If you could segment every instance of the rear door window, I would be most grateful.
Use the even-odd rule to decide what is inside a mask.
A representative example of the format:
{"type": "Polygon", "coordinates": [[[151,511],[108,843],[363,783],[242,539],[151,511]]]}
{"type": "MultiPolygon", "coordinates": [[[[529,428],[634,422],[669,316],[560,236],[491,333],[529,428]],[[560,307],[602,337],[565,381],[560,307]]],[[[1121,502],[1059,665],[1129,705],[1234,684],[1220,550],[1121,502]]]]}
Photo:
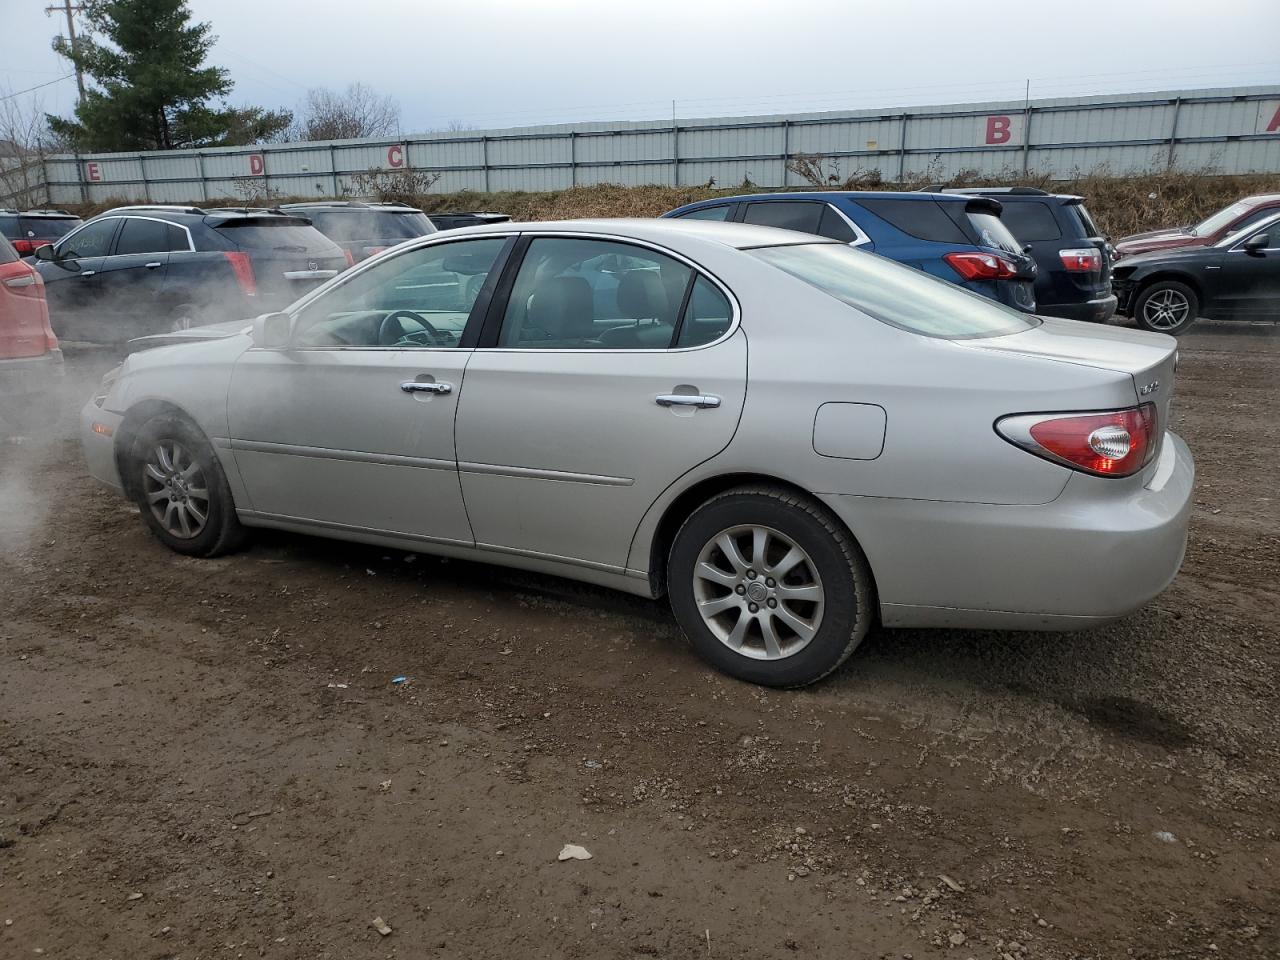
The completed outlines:
{"type": "Polygon", "coordinates": [[[970,242],[961,229],[946,213],[935,200],[904,200],[885,198],[859,199],[857,203],[904,233],[919,239],[936,242],[965,244],[970,242]]]}
{"type": "Polygon", "coordinates": [[[853,243],[858,239],[857,235],[846,219],[830,205],[825,205],[821,218],[818,231],[819,235],[845,243],[853,243]]]}
{"type": "Polygon", "coordinates": [[[680,347],[692,347],[712,342],[727,332],[732,321],[732,308],[726,296],[705,276],[697,276],[682,318],[675,346],[680,347]]]}
{"type": "Polygon", "coordinates": [[[727,221],[735,205],[731,204],[700,208],[680,215],[679,219],[687,219],[717,221],[727,221]]]}
{"type": "Polygon", "coordinates": [[[819,233],[819,226],[826,204],[813,201],[763,201],[747,203],[743,222],[814,234],[819,233]]]}
{"type": "Polygon", "coordinates": [[[1046,203],[1039,201],[1015,201],[1004,203],[1001,219],[1008,230],[1020,243],[1031,243],[1061,239],[1062,234],[1052,210],[1046,203]]]}
{"type": "Polygon", "coordinates": [[[186,233],[175,225],[153,219],[132,217],[126,218],[116,243],[115,255],[159,253],[189,249],[186,233]]]}

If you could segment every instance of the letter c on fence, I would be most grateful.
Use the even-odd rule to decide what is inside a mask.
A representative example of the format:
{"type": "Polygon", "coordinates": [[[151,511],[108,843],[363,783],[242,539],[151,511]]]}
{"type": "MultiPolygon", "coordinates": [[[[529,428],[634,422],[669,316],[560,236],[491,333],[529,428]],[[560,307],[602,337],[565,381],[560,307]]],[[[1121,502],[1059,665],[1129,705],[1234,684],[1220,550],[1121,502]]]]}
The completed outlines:
{"type": "Polygon", "coordinates": [[[1011,120],[1009,116],[1001,115],[987,117],[985,143],[989,145],[1007,143],[1011,138],[1011,120]]]}
{"type": "Polygon", "coordinates": [[[251,176],[257,176],[265,174],[265,163],[264,156],[260,154],[254,154],[249,156],[249,170],[251,176]]]}
{"type": "Polygon", "coordinates": [[[403,145],[393,145],[387,149],[387,163],[390,168],[399,168],[404,167],[405,163],[403,145]]]}
{"type": "Polygon", "coordinates": [[[99,163],[94,161],[86,162],[86,176],[89,181],[99,182],[103,179],[99,163]]]}

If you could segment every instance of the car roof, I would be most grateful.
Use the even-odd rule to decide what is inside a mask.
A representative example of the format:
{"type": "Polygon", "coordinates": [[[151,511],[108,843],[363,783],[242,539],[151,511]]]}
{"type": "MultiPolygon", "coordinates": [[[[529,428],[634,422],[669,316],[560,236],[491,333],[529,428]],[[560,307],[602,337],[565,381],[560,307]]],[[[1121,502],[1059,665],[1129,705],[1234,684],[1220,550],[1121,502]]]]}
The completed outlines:
{"type": "Polygon", "coordinates": [[[616,218],[485,224],[459,228],[437,236],[461,237],[465,235],[508,234],[512,232],[583,233],[634,239],[662,244],[688,238],[713,242],[735,249],[788,245],[837,242],[823,237],[772,227],[715,221],[645,218],[616,218]]]}
{"type": "Polygon", "coordinates": [[[1238,202],[1246,203],[1252,206],[1258,206],[1270,203],[1280,203],[1280,194],[1264,194],[1260,195],[1254,195],[1243,198],[1238,202]]]}
{"type": "Polygon", "coordinates": [[[1060,193],[1054,193],[1036,188],[1022,187],[979,187],[952,187],[942,188],[942,192],[954,195],[986,196],[998,198],[1001,202],[1043,200],[1055,199],[1072,203],[1081,202],[1084,198],[1079,195],[1060,193]]]}

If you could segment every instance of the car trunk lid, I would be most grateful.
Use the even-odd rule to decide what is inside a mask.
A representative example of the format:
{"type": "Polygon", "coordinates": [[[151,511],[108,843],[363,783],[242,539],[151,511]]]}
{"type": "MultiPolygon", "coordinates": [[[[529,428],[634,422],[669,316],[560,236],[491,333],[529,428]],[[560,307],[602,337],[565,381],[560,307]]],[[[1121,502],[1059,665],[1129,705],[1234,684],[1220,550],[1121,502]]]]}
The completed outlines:
{"type": "Polygon", "coordinates": [[[208,222],[221,235],[249,257],[260,303],[268,307],[285,305],[334,276],[349,264],[341,248],[325,237],[305,218],[270,214],[259,216],[212,217],[208,222]]]}

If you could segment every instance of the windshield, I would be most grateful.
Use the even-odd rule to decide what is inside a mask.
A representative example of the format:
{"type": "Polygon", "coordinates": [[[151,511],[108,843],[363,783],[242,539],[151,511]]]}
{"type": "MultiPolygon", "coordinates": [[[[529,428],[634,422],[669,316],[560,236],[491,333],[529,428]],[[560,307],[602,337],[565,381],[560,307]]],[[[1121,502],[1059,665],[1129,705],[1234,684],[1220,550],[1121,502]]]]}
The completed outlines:
{"type": "Polygon", "coordinates": [[[1253,205],[1246,201],[1239,201],[1214,214],[1189,230],[1190,234],[1197,236],[1208,236],[1225,227],[1250,210],[1253,205]]]}
{"type": "Polygon", "coordinates": [[[966,214],[977,234],[980,244],[1014,254],[1022,254],[1021,246],[1007,227],[997,215],[989,213],[971,211],[966,214]]]}
{"type": "Polygon", "coordinates": [[[1040,323],[1032,316],[1023,314],[916,269],[840,244],[804,244],[751,249],[747,252],[883,322],[923,335],[947,338],[969,338],[1005,335],[1029,329],[1040,323]]]}

